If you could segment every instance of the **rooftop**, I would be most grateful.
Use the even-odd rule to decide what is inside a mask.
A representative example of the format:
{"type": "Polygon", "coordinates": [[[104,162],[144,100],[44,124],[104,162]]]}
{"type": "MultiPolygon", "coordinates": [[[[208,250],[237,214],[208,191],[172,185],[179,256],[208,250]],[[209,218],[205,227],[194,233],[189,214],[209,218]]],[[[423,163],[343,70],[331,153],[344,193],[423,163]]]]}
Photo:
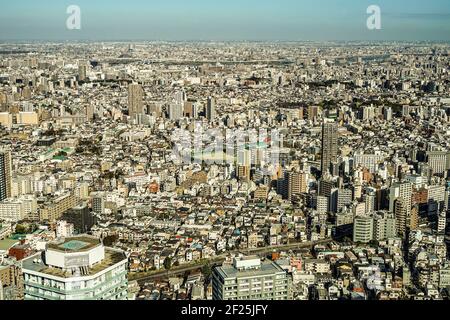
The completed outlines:
{"type": "Polygon", "coordinates": [[[101,244],[99,239],[84,236],[80,236],[78,237],[67,238],[60,242],[53,242],[48,244],[47,248],[53,250],[63,252],[80,252],[87,251],[101,244]]]}
{"type": "MultiPolygon", "coordinates": [[[[45,264],[42,258],[42,254],[38,254],[40,255],[35,255],[23,260],[23,269],[38,272],[57,277],[64,278],[68,278],[80,276],[75,273],[73,269],[64,270],[60,268],[52,267],[45,264]],[[40,259],[42,260],[36,262],[35,259],[40,259]]],[[[122,261],[127,259],[125,254],[121,251],[109,248],[105,248],[105,258],[98,263],[92,266],[93,267],[84,268],[82,276],[89,276],[94,275],[122,261]]]]}
{"type": "Polygon", "coordinates": [[[216,269],[219,274],[221,274],[224,279],[229,278],[239,278],[252,277],[259,276],[272,275],[276,273],[284,273],[284,270],[274,262],[270,261],[262,261],[259,269],[255,269],[245,270],[238,270],[233,266],[229,265],[225,265],[216,269]]]}
{"type": "Polygon", "coordinates": [[[3,251],[9,250],[10,248],[20,242],[17,240],[9,239],[5,239],[0,241],[0,250],[3,251]]]}

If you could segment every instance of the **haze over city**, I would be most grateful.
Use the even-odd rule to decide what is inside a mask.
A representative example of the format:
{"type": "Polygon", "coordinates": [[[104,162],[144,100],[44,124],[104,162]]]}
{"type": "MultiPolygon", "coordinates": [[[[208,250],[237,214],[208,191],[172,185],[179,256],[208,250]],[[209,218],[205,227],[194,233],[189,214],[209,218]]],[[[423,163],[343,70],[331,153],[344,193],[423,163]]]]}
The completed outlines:
{"type": "Polygon", "coordinates": [[[0,15],[0,40],[127,40],[169,40],[173,41],[192,40],[238,41],[243,40],[265,41],[270,40],[289,41],[368,40],[399,40],[446,41],[450,40],[450,2],[446,0],[423,1],[419,0],[378,0],[319,0],[315,1],[297,0],[230,0],[226,1],[194,0],[187,1],[181,0],[139,0],[121,1],[99,0],[94,1],[82,0],[74,1],[25,0],[21,1],[4,1],[0,15]],[[365,28],[366,8],[373,3],[381,7],[383,28],[374,33],[365,28]],[[82,13],[82,29],[75,31],[65,29],[66,9],[70,5],[79,5],[82,13]]]}

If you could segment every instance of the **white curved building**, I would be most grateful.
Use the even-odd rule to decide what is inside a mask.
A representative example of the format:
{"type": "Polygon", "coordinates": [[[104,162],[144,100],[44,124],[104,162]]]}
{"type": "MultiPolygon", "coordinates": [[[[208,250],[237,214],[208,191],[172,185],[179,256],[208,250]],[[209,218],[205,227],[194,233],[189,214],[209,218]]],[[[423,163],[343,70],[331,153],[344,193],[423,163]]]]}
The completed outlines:
{"type": "Polygon", "coordinates": [[[128,259],[123,251],[104,247],[99,239],[85,235],[65,239],[47,244],[46,250],[23,260],[23,267],[25,300],[127,300],[127,267],[128,259]]]}

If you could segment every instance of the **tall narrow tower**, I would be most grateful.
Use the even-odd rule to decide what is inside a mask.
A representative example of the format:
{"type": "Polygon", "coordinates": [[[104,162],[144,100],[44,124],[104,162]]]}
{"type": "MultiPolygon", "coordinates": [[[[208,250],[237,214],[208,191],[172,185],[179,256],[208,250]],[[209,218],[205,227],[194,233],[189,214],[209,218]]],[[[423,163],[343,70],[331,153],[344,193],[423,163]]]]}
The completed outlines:
{"type": "Polygon", "coordinates": [[[214,98],[210,97],[209,97],[207,102],[206,115],[206,116],[209,121],[213,121],[216,117],[216,102],[214,98]]]}
{"type": "Polygon", "coordinates": [[[330,172],[331,164],[337,161],[338,136],[337,135],[337,123],[333,122],[331,123],[324,123],[322,129],[322,152],[321,167],[322,175],[328,172],[330,172]]]}
{"type": "Polygon", "coordinates": [[[11,153],[9,149],[0,150],[0,201],[4,200],[11,197],[11,191],[12,169],[12,164],[11,153]]]}
{"type": "Polygon", "coordinates": [[[129,85],[128,90],[128,103],[129,117],[133,117],[137,114],[143,114],[144,112],[143,99],[143,90],[141,86],[141,85],[133,83],[129,85]]]}

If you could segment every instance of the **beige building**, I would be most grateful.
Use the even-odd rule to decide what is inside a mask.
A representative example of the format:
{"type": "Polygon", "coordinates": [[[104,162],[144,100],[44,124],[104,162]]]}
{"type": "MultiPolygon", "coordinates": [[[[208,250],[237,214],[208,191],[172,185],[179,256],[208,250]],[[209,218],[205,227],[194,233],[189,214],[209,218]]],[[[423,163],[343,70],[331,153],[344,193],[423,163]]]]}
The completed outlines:
{"type": "Polygon", "coordinates": [[[60,196],[55,199],[53,199],[43,205],[40,210],[40,220],[47,220],[53,222],[60,218],[64,212],[76,206],[77,204],[77,199],[73,193],[67,193],[60,196]]]}
{"type": "Polygon", "coordinates": [[[39,117],[37,113],[35,112],[19,112],[17,115],[17,124],[26,125],[39,125],[39,117]]]}
{"type": "Polygon", "coordinates": [[[128,88],[128,103],[129,117],[133,117],[137,114],[143,114],[144,112],[143,97],[144,93],[141,85],[137,84],[130,84],[128,88]]]}
{"type": "Polygon", "coordinates": [[[269,188],[266,186],[265,185],[258,187],[255,191],[254,195],[254,199],[257,200],[267,200],[269,188]]]}
{"type": "Polygon", "coordinates": [[[0,124],[5,127],[7,128],[11,128],[13,124],[13,119],[12,114],[11,114],[8,112],[3,112],[1,113],[0,114],[0,124]]]}

